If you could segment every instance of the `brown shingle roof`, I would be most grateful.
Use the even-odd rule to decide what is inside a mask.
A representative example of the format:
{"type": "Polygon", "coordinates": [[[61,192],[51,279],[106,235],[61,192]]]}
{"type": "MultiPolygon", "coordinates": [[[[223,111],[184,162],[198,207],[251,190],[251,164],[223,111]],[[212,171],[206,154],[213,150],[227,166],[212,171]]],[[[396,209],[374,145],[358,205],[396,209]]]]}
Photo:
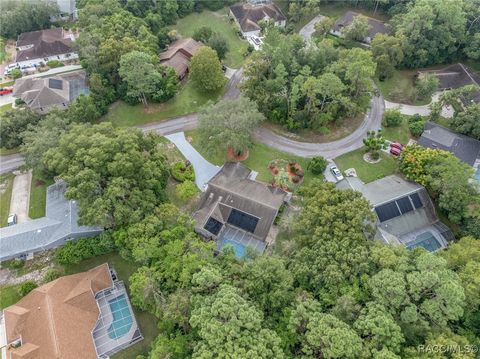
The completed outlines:
{"type": "Polygon", "coordinates": [[[160,54],[160,61],[162,65],[167,65],[173,67],[179,77],[183,77],[187,71],[190,60],[200,47],[203,46],[200,42],[198,42],[191,38],[186,38],[178,40],[171,44],[167,50],[160,54]]]}
{"type": "Polygon", "coordinates": [[[15,304],[5,309],[4,313],[7,339],[8,344],[20,338],[23,344],[18,348],[9,348],[9,353],[14,358],[23,358],[49,359],[56,358],[69,359],[86,358],[97,358],[92,336],[92,332],[98,318],[99,313],[95,298],[95,292],[113,286],[108,265],[106,263],[88,271],[60,278],[35,289],[15,304]]]}
{"type": "MultiPolygon", "coordinates": [[[[368,33],[368,38],[369,36],[372,40],[377,33],[388,34],[392,31],[382,22],[374,18],[366,17],[368,21],[369,26],[368,33]]],[[[342,17],[335,22],[333,29],[335,31],[341,32],[343,28],[351,24],[354,18],[361,14],[351,11],[347,11],[342,17]]]]}
{"type": "Polygon", "coordinates": [[[261,5],[256,5],[245,3],[231,6],[230,9],[239,24],[242,31],[245,32],[260,30],[259,21],[266,19],[272,19],[276,22],[286,20],[286,18],[282,12],[276,4],[272,3],[261,5]]]}
{"type": "Polygon", "coordinates": [[[33,45],[33,47],[23,50],[17,51],[16,58],[16,62],[32,59],[43,58],[72,52],[71,43],[71,39],[63,37],[64,33],[62,28],[56,28],[54,29],[50,29],[24,33],[18,36],[17,47],[20,47],[29,45],[33,45]]]}

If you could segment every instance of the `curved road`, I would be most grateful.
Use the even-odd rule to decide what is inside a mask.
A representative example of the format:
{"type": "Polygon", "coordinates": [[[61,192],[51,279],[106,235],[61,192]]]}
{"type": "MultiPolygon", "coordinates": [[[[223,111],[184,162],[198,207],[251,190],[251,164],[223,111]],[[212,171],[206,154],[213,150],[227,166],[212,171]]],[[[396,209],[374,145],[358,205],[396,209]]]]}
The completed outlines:
{"type": "MultiPolygon", "coordinates": [[[[259,141],[273,148],[295,155],[303,157],[312,157],[318,155],[331,159],[351,151],[359,148],[363,146],[363,140],[366,136],[367,131],[380,128],[385,106],[382,96],[377,96],[372,99],[370,110],[367,113],[363,122],[355,131],[346,137],[336,141],[325,143],[310,143],[295,141],[284,137],[264,128],[260,128],[255,131],[255,138],[259,141]]],[[[138,126],[136,126],[146,132],[152,131],[162,135],[166,135],[178,132],[195,129],[198,124],[199,113],[190,114],[170,119],[138,126]]],[[[0,156],[0,174],[9,172],[24,164],[23,156],[20,153],[6,156],[0,156]]],[[[232,77],[227,85],[227,89],[223,97],[231,99],[237,98],[240,93],[236,85],[242,80],[243,69],[239,69],[232,77]]]]}

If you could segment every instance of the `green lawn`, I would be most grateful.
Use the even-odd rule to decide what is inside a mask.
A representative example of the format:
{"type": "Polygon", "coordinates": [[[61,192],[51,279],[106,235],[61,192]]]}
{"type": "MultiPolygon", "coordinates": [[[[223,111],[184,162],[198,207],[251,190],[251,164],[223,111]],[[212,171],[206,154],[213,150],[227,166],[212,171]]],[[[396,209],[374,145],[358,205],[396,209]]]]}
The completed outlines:
{"type": "Polygon", "coordinates": [[[0,63],[2,63],[6,60],[7,54],[5,50],[6,42],[6,40],[5,39],[0,37],[0,63]]]}
{"type": "Polygon", "coordinates": [[[415,105],[425,105],[431,102],[430,98],[423,100],[415,100],[415,94],[414,77],[417,72],[416,70],[395,70],[394,75],[384,81],[377,81],[377,84],[382,94],[386,100],[399,103],[415,105]]]}
{"type": "Polygon", "coordinates": [[[374,14],[373,9],[367,9],[359,7],[348,6],[348,3],[340,1],[332,1],[334,2],[325,3],[321,2],[319,8],[320,6],[320,14],[336,19],[344,15],[348,11],[353,11],[364,15],[370,17],[375,18],[382,21],[388,21],[389,19],[388,15],[379,10],[374,14]]]}
{"type": "Polygon", "coordinates": [[[14,154],[19,152],[20,151],[19,148],[8,149],[4,148],[0,148],[0,155],[4,156],[14,154]]]}
{"type": "MultiPolygon", "coordinates": [[[[157,325],[157,319],[150,313],[137,310],[134,308],[135,317],[140,327],[144,340],[127,349],[123,350],[111,358],[114,359],[127,359],[136,358],[138,355],[147,354],[150,348],[152,342],[158,334],[157,325]]],[[[137,265],[124,259],[118,253],[112,253],[85,260],[78,264],[66,266],[65,268],[65,274],[72,274],[85,271],[106,262],[117,271],[120,280],[123,280],[128,290],[128,280],[130,276],[136,269],[137,265]]]]}
{"type": "MultiPolygon", "coordinates": [[[[277,159],[292,160],[298,162],[305,171],[304,184],[310,182],[314,177],[323,178],[320,176],[316,176],[306,170],[309,161],[308,159],[292,155],[272,148],[260,143],[255,143],[249,152],[249,156],[245,161],[241,162],[251,169],[257,171],[258,173],[257,179],[265,182],[270,182],[273,178],[268,168],[270,162],[277,159]]],[[[192,137],[192,145],[209,161],[217,165],[223,165],[227,159],[226,154],[221,152],[211,155],[207,154],[202,146],[197,130],[189,131],[185,135],[192,137]]]]}
{"type": "Polygon", "coordinates": [[[44,176],[40,171],[34,170],[32,176],[31,191],[30,195],[29,210],[29,217],[32,219],[40,218],[45,216],[46,194],[47,187],[53,183],[53,179],[44,176]]]}
{"type": "Polygon", "coordinates": [[[21,284],[17,284],[17,285],[8,286],[4,286],[0,287],[0,310],[1,310],[11,305],[16,303],[21,297],[19,290],[21,284]]]}
{"type": "Polygon", "coordinates": [[[187,82],[180,90],[175,97],[164,103],[152,103],[146,108],[141,104],[132,106],[120,101],[117,102],[110,106],[108,113],[101,119],[104,121],[110,121],[116,126],[133,126],[175,117],[198,111],[210,101],[216,101],[220,96],[223,90],[213,93],[205,93],[197,90],[194,86],[192,82],[187,82]]]}
{"type": "Polygon", "coordinates": [[[0,193],[0,227],[3,227],[7,225],[7,219],[9,214],[10,206],[10,202],[12,191],[14,175],[12,173],[8,173],[0,176],[0,182],[1,186],[0,193]]]}
{"type": "Polygon", "coordinates": [[[371,182],[377,179],[393,174],[397,171],[397,165],[396,161],[393,157],[383,153],[380,154],[382,159],[379,163],[373,164],[368,163],[363,160],[363,156],[365,152],[365,148],[362,148],[343,155],[334,159],[335,163],[338,165],[339,169],[343,171],[349,168],[355,168],[356,171],[359,178],[366,183],[371,182]]]}
{"type": "Polygon", "coordinates": [[[393,127],[389,127],[383,126],[383,134],[384,138],[393,142],[398,142],[404,145],[406,145],[411,137],[410,132],[408,125],[408,117],[404,115],[402,122],[399,126],[393,127]]]}
{"type": "Polygon", "coordinates": [[[228,43],[229,49],[228,53],[226,54],[225,63],[228,67],[236,68],[240,68],[244,62],[245,59],[244,55],[248,46],[248,43],[240,38],[234,26],[234,23],[229,20],[227,15],[228,8],[217,11],[218,12],[204,11],[200,13],[193,13],[179,20],[174,27],[182,37],[191,37],[196,30],[201,27],[206,26],[210,27],[213,30],[225,37],[228,43]]]}
{"type": "Polygon", "coordinates": [[[1,114],[12,109],[12,104],[5,104],[7,105],[0,106],[0,114],[1,114]]]}

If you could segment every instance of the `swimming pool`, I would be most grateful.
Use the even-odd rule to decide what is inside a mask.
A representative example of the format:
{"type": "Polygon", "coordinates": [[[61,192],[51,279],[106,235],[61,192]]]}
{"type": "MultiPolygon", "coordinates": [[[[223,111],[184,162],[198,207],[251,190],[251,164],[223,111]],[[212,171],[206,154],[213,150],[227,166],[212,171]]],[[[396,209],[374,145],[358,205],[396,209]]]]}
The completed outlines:
{"type": "Polygon", "coordinates": [[[232,246],[235,254],[235,257],[240,259],[244,257],[246,253],[246,247],[242,244],[238,242],[228,239],[223,239],[219,244],[219,249],[221,250],[227,246],[232,246]]]}
{"type": "Polygon", "coordinates": [[[127,299],[124,294],[108,301],[113,318],[113,322],[108,329],[108,336],[112,339],[117,339],[128,333],[128,332],[132,326],[133,322],[132,314],[128,305],[127,299]]]}
{"type": "Polygon", "coordinates": [[[407,249],[413,249],[419,247],[421,247],[429,251],[429,252],[433,252],[441,248],[441,244],[439,242],[433,235],[431,232],[423,232],[416,237],[416,239],[411,242],[407,244],[407,249]]]}

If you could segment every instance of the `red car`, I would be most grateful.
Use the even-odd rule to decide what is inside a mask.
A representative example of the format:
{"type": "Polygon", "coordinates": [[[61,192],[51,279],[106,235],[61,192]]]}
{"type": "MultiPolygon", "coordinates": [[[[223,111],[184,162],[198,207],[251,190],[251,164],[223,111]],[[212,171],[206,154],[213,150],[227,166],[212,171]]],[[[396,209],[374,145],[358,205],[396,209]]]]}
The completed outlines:
{"type": "Polygon", "coordinates": [[[400,155],[401,151],[401,150],[395,147],[391,147],[390,149],[390,153],[395,156],[396,156],[400,155]]]}
{"type": "Polygon", "coordinates": [[[390,146],[392,148],[396,148],[400,150],[400,151],[403,150],[403,146],[399,143],[391,143],[390,146]]]}
{"type": "Polygon", "coordinates": [[[12,93],[13,89],[11,88],[4,88],[0,89],[0,96],[6,95],[7,94],[12,93]]]}

